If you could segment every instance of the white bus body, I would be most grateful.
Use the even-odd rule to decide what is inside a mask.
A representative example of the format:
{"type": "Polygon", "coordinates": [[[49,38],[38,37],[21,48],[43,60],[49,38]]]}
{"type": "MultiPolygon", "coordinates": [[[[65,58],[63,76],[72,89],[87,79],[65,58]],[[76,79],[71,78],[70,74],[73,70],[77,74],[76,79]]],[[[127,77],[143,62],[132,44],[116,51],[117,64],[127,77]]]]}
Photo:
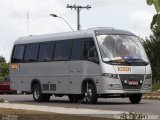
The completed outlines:
{"type": "Polygon", "coordinates": [[[94,28],[81,31],[54,34],[33,36],[23,37],[15,41],[11,57],[10,72],[11,85],[11,89],[15,89],[19,91],[31,92],[35,101],[48,101],[51,95],[59,96],[68,95],[71,102],[76,102],[81,101],[85,98],[88,103],[96,103],[98,98],[125,97],[129,97],[131,103],[139,103],[141,99],[142,93],[150,93],[152,86],[151,67],[145,52],[142,46],[137,37],[133,34],[127,31],[118,30],[114,29],[102,28],[94,28]]]}

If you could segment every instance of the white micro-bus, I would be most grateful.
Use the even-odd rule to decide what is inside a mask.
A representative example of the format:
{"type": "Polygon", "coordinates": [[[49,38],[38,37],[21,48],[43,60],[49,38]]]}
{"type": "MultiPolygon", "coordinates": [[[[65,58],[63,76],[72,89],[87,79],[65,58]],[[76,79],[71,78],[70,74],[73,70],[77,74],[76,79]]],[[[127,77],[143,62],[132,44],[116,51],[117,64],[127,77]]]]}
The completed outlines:
{"type": "Polygon", "coordinates": [[[142,93],[150,93],[152,89],[152,73],[150,63],[143,47],[137,36],[130,32],[126,31],[109,28],[93,28],[90,29],[79,31],[53,34],[22,37],[15,41],[11,57],[10,73],[11,85],[11,89],[15,89],[19,91],[31,92],[35,101],[48,101],[52,95],[59,97],[66,95],[68,96],[71,102],[77,102],[81,101],[85,99],[89,103],[93,104],[97,102],[98,98],[106,98],[129,97],[130,103],[138,103],[141,101],[142,93]]]}

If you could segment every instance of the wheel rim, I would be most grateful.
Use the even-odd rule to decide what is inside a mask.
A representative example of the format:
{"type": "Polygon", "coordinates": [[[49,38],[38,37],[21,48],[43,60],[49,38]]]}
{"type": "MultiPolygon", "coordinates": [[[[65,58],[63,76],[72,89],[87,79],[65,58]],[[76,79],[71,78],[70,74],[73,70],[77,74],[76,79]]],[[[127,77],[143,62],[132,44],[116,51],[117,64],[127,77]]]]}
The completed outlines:
{"type": "Polygon", "coordinates": [[[34,95],[35,99],[38,99],[40,95],[39,88],[37,86],[34,91],[34,95]]]}
{"type": "Polygon", "coordinates": [[[17,91],[17,94],[21,94],[21,91],[17,91]]]}
{"type": "Polygon", "coordinates": [[[85,96],[85,98],[87,102],[89,102],[92,96],[92,90],[90,88],[86,91],[85,96]]]}

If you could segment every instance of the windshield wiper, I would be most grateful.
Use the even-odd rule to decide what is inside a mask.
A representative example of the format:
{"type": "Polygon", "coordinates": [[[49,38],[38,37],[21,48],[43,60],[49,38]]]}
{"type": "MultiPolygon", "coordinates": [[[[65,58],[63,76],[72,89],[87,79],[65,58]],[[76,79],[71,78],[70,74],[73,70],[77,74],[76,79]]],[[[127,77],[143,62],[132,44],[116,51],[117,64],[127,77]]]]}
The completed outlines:
{"type": "Polygon", "coordinates": [[[131,64],[132,63],[139,62],[137,63],[142,63],[146,65],[150,62],[147,62],[140,58],[128,58],[126,59],[125,60],[125,61],[131,64]]]}
{"type": "Polygon", "coordinates": [[[122,59],[111,59],[107,61],[103,61],[106,63],[113,63],[111,64],[115,63],[113,64],[119,64],[125,61],[123,60],[125,59],[120,58],[122,59]]]}
{"type": "Polygon", "coordinates": [[[140,58],[123,58],[121,59],[113,59],[115,60],[111,59],[107,61],[103,61],[106,63],[119,64],[123,63],[127,63],[131,65],[133,63],[140,63],[146,65],[150,62],[147,62],[140,58]]]}

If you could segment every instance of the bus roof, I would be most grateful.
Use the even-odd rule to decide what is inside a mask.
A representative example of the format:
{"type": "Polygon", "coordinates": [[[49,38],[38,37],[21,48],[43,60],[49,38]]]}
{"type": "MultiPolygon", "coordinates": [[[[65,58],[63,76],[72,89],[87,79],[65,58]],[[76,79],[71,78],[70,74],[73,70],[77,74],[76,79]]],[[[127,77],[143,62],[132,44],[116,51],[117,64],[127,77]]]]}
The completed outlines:
{"type": "Polygon", "coordinates": [[[24,44],[31,43],[42,42],[49,41],[62,40],[69,39],[82,38],[86,37],[86,33],[87,35],[87,37],[94,37],[95,35],[96,33],[96,35],[105,34],[117,34],[130,35],[135,36],[134,34],[128,31],[115,29],[113,28],[101,27],[97,27],[99,28],[90,28],[85,30],[75,31],[68,32],[56,33],[51,34],[39,35],[32,35],[24,37],[21,37],[17,40],[16,40],[14,44],[24,44]]]}

